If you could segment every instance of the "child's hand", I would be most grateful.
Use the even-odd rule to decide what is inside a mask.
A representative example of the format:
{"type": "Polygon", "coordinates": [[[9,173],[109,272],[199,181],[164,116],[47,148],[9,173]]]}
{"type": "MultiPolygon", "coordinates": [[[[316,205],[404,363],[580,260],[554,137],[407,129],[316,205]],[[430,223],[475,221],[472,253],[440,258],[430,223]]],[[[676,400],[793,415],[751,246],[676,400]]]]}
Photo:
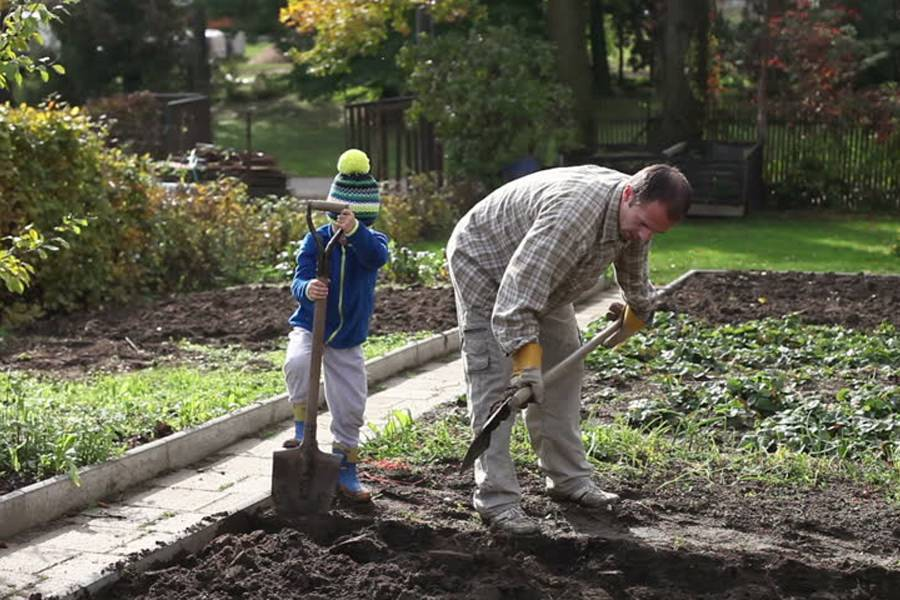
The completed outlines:
{"type": "Polygon", "coordinates": [[[343,230],[345,235],[349,235],[356,227],[357,222],[354,213],[349,209],[344,209],[338,216],[336,220],[336,225],[343,230]]]}
{"type": "Polygon", "coordinates": [[[307,294],[310,299],[314,301],[326,299],[328,292],[328,285],[319,279],[314,279],[309,283],[307,294]]]}

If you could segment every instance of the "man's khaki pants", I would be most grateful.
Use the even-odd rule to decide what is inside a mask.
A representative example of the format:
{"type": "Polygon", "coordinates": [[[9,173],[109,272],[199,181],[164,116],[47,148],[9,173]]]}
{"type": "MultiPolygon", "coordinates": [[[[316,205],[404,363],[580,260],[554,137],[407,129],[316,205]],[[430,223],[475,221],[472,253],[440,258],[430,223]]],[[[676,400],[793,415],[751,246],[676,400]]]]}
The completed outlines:
{"type": "MultiPolygon", "coordinates": [[[[580,430],[580,405],[583,365],[578,364],[560,380],[546,387],[544,399],[540,405],[532,403],[526,408],[524,418],[539,465],[545,475],[547,488],[566,494],[576,493],[589,485],[592,469],[586,458],[580,430]]],[[[490,327],[490,317],[466,308],[457,295],[457,302],[471,422],[474,431],[478,433],[490,414],[492,405],[502,398],[511,376],[512,362],[497,344],[490,327]]],[[[519,504],[521,493],[510,454],[510,436],[515,418],[508,418],[493,432],[489,448],[475,463],[475,481],[474,506],[479,513],[489,518],[508,508],[519,504]]],[[[569,304],[541,318],[539,341],[543,348],[543,372],[547,371],[580,347],[580,337],[573,306],[569,304]]]]}

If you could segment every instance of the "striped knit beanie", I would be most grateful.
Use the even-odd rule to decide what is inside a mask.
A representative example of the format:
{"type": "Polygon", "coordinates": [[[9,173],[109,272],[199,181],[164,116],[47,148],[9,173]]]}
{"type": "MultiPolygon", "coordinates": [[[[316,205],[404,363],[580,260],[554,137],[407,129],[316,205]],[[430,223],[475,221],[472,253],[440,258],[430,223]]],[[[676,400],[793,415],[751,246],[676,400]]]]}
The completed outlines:
{"type": "MultiPolygon", "coordinates": [[[[358,221],[367,226],[371,226],[378,216],[380,205],[379,183],[370,175],[370,164],[368,156],[359,149],[351,149],[344,152],[338,160],[338,174],[334,179],[331,186],[328,199],[349,204],[358,221]]],[[[337,213],[327,213],[332,220],[337,218],[337,213]]]]}

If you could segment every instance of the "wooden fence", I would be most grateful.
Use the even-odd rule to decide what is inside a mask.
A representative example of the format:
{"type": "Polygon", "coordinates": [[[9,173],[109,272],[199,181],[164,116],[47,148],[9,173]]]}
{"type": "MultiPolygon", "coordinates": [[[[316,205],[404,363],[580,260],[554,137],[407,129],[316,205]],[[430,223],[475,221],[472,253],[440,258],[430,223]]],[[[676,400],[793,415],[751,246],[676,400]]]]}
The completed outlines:
{"type": "Polygon", "coordinates": [[[411,126],[407,123],[406,112],[414,99],[408,96],[345,105],[346,146],[361,149],[369,154],[373,167],[373,175],[380,180],[393,179],[400,180],[411,174],[425,172],[436,172],[440,175],[443,170],[443,151],[435,137],[434,126],[422,120],[411,126]]]}
{"type": "MultiPolygon", "coordinates": [[[[879,139],[876,132],[864,127],[838,126],[813,123],[791,124],[772,119],[768,125],[768,137],[763,154],[763,179],[769,186],[802,179],[815,179],[820,173],[822,182],[839,180],[847,192],[839,203],[841,208],[856,209],[858,198],[876,195],[882,199],[870,208],[900,209],[900,133],[896,132],[888,139],[879,139]]],[[[756,114],[746,110],[731,110],[712,114],[704,126],[704,140],[730,143],[739,142],[755,142],[757,138],[756,114]]],[[[624,144],[648,145],[658,117],[634,117],[600,119],[599,138],[601,144],[609,145],[624,144]]]]}
{"type": "MultiPolygon", "coordinates": [[[[768,138],[763,153],[763,179],[768,186],[804,180],[839,181],[845,192],[840,200],[829,199],[839,207],[855,209],[859,198],[878,197],[877,203],[869,208],[900,209],[900,133],[894,133],[889,140],[879,140],[875,131],[861,127],[838,127],[822,124],[793,124],[772,120],[768,127],[768,138]]],[[[424,122],[409,126],[405,114],[412,102],[413,97],[400,97],[345,105],[346,145],[363,149],[372,159],[375,176],[379,179],[401,179],[413,173],[443,170],[443,153],[432,126],[424,122]]],[[[653,139],[659,120],[651,108],[653,102],[629,99],[625,110],[616,109],[613,116],[600,115],[598,142],[603,145],[629,145],[646,146],[653,139]]],[[[724,143],[755,142],[757,138],[755,111],[745,104],[711,113],[705,125],[704,140],[724,143]]],[[[808,204],[814,206],[822,200],[811,198],[808,204]]]]}

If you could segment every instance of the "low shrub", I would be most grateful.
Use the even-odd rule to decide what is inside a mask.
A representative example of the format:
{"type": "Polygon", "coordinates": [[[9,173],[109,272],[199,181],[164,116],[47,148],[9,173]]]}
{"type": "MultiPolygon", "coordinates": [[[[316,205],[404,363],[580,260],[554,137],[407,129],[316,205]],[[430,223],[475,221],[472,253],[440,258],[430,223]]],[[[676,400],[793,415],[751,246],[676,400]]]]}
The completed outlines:
{"type": "Polygon", "coordinates": [[[469,204],[473,186],[456,183],[443,183],[437,173],[422,173],[410,176],[407,181],[393,184],[384,184],[382,192],[382,211],[379,217],[379,226],[392,240],[401,245],[407,245],[423,239],[433,239],[446,237],[469,204]]]}
{"type": "Polygon", "coordinates": [[[78,109],[50,102],[36,107],[0,106],[0,238],[16,234],[31,224],[39,231],[50,231],[70,215],[88,220],[88,224],[70,245],[36,266],[30,288],[20,297],[0,289],[3,324],[29,320],[45,312],[63,312],[122,302],[139,295],[196,289],[241,281],[258,263],[275,263],[279,252],[291,241],[302,236],[303,224],[298,203],[289,199],[249,199],[244,184],[227,179],[196,186],[180,186],[166,190],[156,179],[156,165],[146,157],[135,156],[107,146],[108,125],[95,122],[78,109]]]}

